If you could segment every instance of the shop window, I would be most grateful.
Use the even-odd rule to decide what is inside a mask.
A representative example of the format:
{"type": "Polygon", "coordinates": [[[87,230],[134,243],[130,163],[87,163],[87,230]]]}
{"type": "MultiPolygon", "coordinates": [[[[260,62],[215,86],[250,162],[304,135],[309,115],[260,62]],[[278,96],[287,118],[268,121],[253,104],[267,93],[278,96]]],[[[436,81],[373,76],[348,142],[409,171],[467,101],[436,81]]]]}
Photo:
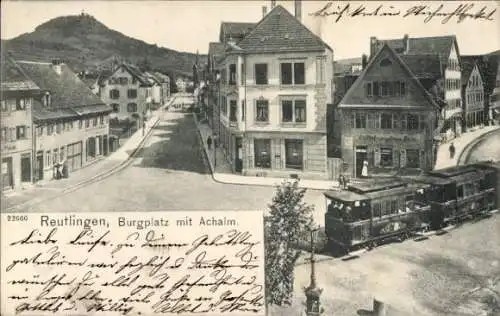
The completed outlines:
{"type": "Polygon", "coordinates": [[[293,140],[287,139],[285,141],[286,159],[285,163],[287,168],[296,169],[303,169],[303,140],[293,140]]]}
{"type": "Polygon", "coordinates": [[[381,148],[380,151],[380,165],[383,167],[392,167],[393,165],[393,152],[392,148],[381,148]]]}
{"type": "Polygon", "coordinates": [[[406,149],[406,167],[411,168],[419,168],[420,166],[420,159],[419,150],[415,149],[406,149]]]}

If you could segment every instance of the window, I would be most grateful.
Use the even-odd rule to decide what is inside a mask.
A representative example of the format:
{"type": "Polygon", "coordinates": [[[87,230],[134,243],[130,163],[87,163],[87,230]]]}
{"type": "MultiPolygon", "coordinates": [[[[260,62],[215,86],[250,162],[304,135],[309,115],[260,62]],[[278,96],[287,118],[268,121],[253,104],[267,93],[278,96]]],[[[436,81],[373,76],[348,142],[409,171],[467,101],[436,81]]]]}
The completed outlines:
{"type": "Polygon", "coordinates": [[[392,129],[393,127],[393,123],[392,118],[393,120],[392,114],[381,113],[381,128],[384,129],[392,129]]]}
{"type": "Polygon", "coordinates": [[[92,119],[92,126],[97,126],[98,124],[98,119],[99,118],[95,117],[93,118],[92,119]]]}
{"type": "Polygon", "coordinates": [[[118,78],[118,80],[119,84],[124,85],[128,84],[128,78],[124,77],[122,77],[118,78]]]}
{"type": "Polygon", "coordinates": [[[419,128],[419,116],[417,115],[412,114],[408,114],[407,123],[407,129],[410,130],[418,130],[419,128]]]}
{"type": "Polygon", "coordinates": [[[1,129],[1,140],[2,142],[6,142],[7,140],[7,128],[3,127],[1,129]]]}
{"type": "Polygon", "coordinates": [[[464,187],[463,185],[459,185],[458,187],[457,185],[457,197],[459,198],[463,198],[464,196],[464,187]]]}
{"type": "Polygon", "coordinates": [[[419,150],[415,149],[406,149],[406,167],[411,168],[419,168],[420,166],[420,161],[419,150]]]}
{"type": "Polygon", "coordinates": [[[128,103],[127,106],[127,111],[130,113],[137,112],[137,104],[135,103],[128,103]]]}
{"type": "Polygon", "coordinates": [[[369,82],[365,84],[366,90],[366,97],[367,95],[369,97],[373,95],[372,87],[372,83],[370,82],[369,82]]]}
{"type": "Polygon", "coordinates": [[[85,121],[85,127],[88,128],[90,127],[90,121],[91,120],[87,119],[85,121]]]}
{"type": "Polygon", "coordinates": [[[6,100],[2,100],[1,103],[1,111],[5,112],[8,111],[7,103],[6,100]]]}
{"type": "Polygon", "coordinates": [[[237,109],[237,101],[235,100],[230,100],[229,117],[230,121],[232,122],[236,122],[237,120],[237,115],[236,117],[237,109]]]}
{"type": "Polygon", "coordinates": [[[297,99],[293,100],[282,100],[282,122],[286,122],[305,123],[306,121],[306,100],[302,99],[297,99]]]}
{"type": "Polygon", "coordinates": [[[128,98],[133,99],[137,98],[137,90],[135,89],[128,89],[127,94],[128,98]]]}
{"type": "Polygon", "coordinates": [[[229,67],[229,85],[236,85],[237,80],[236,75],[237,75],[236,70],[236,64],[230,64],[229,67]]]}
{"type": "Polygon", "coordinates": [[[57,134],[61,133],[61,129],[62,129],[61,123],[56,123],[56,132],[57,134]]]}
{"type": "Polygon", "coordinates": [[[257,100],[256,103],[256,119],[254,119],[258,122],[268,122],[269,117],[268,116],[269,107],[268,100],[257,100]]]}
{"type": "Polygon", "coordinates": [[[303,62],[299,63],[281,63],[281,84],[285,85],[298,84],[305,84],[305,67],[303,62]]]}
{"type": "Polygon", "coordinates": [[[379,65],[382,67],[384,67],[392,65],[391,59],[390,61],[388,58],[386,58],[382,60],[379,65]]]}
{"type": "Polygon", "coordinates": [[[37,136],[43,136],[44,132],[44,128],[43,126],[39,126],[38,128],[37,126],[37,136]]]}
{"type": "Polygon", "coordinates": [[[115,89],[111,90],[110,89],[109,95],[110,93],[110,98],[113,99],[118,99],[120,97],[120,93],[119,90],[115,89]]]}
{"type": "Polygon", "coordinates": [[[366,114],[362,113],[356,113],[355,116],[355,127],[358,128],[366,128],[366,114]]]}
{"type": "Polygon", "coordinates": [[[18,98],[16,101],[16,110],[25,110],[26,108],[25,99],[21,98],[18,98]]]}
{"type": "Polygon", "coordinates": [[[381,148],[380,151],[380,165],[383,167],[392,167],[393,165],[393,152],[392,148],[381,148]]]}
{"type": "Polygon", "coordinates": [[[381,217],[382,215],[381,207],[381,203],[373,203],[373,211],[374,217],[381,217]]]}
{"type": "Polygon", "coordinates": [[[381,95],[379,93],[379,83],[377,82],[373,82],[373,96],[377,96],[381,95]]]}
{"type": "Polygon", "coordinates": [[[321,84],[325,83],[325,78],[326,76],[325,71],[326,57],[324,56],[320,56],[316,58],[316,82],[317,84],[321,84]]]}
{"type": "Polygon", "coordinates": [[[244,121],[245,119],[246,111],[245,104],[245,100],[242,100],[241,103],[241,120],[244,121]]]}
{"type": "Polygon", "coordinates": [[[44,107],[50,107],[51,103],[51,97],[49,93],[47,92],[46,92],[43,98],[43,103],[44,107]]]}
{"type": "Polygon", "coordinates": [[[51,153],[50,151],[46,151],[46,153],[45,166],[48,167],[52,165],[51,160],[51,153]]]}
{"type": "Polygon", "coordinates": [[[268,73],[267,64],[255,64],[255,83],[258,85],[267,85],[268,83],[268,73]]]}
{"type": "Polygon", "coordinates": [[[286,139],[285,142],[285,147],[286,153],[285,162],[286,168],[297,169],[303,169],[303,140],[296,140],[286,139]]]}
{"type": "Polygon", "coordinates": [[[262,168],[270,168],[271,166],[271,141],[268,139],[255,139],[254,142],[254,151],[255,163],[255,167],[262,168]]]}
{"type": "Polygon", "coordinates": [[[52,135],[54,132],[54,124],[49,124],[47,127],[47,135],[52,135]]]}
{"type": "Polygon", "coordinates": [[[117,113],[118,111],[119,113],[119,104],[114,103],[116,104],[111,104],[111,105],[113,112],[117,113]]]}
{"type": "Polygon", "coordinates": [[[101,115],[99,118],[99,122],[101,126],[102,125],[104,124],[104,116],[101,115]]]}
{"type": "Polygon", "coordinates": [[[79,125],[79,129],[82,129],[83,125],[83,121],[81,120],[79,120],[79,124],[77,125],[79,125]]]}

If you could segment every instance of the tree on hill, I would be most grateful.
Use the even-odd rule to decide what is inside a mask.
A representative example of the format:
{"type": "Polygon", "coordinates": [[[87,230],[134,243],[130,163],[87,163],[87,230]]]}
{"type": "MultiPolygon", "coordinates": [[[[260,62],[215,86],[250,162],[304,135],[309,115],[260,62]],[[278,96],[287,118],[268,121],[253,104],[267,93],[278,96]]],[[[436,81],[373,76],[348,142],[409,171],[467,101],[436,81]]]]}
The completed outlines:
{"type": "Polygon", "coordinates": [[[294,271],[295,264],[300,255],[300,251],[293,248],[293,246],[298,244],[301,235],[312,228],[313,223],[312,218],[312,214],[314,207],[302,202],[307,189],[298,188],[299,180],[293,181],[284,181],[281,185],[276,188],[276,192],[269,207],[270,213],[265,222],[265,240],[266,304],[280,305],[290,305],[293,293],[294,271]]]}

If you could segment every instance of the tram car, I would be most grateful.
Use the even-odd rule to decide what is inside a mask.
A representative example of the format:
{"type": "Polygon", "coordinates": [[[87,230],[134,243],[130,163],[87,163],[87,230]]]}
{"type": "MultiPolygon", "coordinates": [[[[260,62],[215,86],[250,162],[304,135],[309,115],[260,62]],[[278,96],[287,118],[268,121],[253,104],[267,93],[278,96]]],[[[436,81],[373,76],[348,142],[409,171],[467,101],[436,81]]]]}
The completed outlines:
{"type": "Polygon", "coordinates": [[[491,174],[487,174],[489,175],[485,178],[487,187],[491,188],[495,188],[495,192],[491,193],[490,197],[494,202],[492,206],[492,211],[498,211],[500,208],[500,162],[486,161],[478,162],[473,164],[474,166],[483,170],[491,170],[494,172],[491,174]]]}
{"type": "Polygon", "coordinates": [[[330,245],[345,252],[351,251],[365,247],[372,248],[383,242],[396,239],[401,241],[410,236],[413,232],[427,229],[431,209],[425,199],[426,191],[430,188],[429,184],[413,182],[399,178],[390,179],[374,179],[358,184],[349,185],[347,190],[326,191],[324,194],[327,202],[325,217],[325,231],[330,245]]]}
{"type": "Polygon", "coordinates": [[[498,193],[496,183],[497,173],[493,167],[485,164],[470,164],[472,165],[456,166],[443,169],[431,171],[421,176],[413,177],[414,183],[423,183],[431,186],[426,192],[425,197],[428,201],[431,207],[430,225],[432,229],[439,229],[448,225],[457,223],[473,217],[484,215],[492,211],[498,202],[497,197],[498,193]]]}

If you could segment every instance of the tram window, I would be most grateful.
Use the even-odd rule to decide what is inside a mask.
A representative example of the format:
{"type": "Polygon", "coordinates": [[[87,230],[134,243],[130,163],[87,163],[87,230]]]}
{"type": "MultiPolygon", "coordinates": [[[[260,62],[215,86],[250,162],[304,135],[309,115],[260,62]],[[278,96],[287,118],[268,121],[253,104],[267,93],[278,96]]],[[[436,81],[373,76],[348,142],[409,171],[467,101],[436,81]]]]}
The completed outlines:
{"type": "Polygon", "coordinates": [[[381,217],[381,203],[374,203],[373,206],[373,216],[376,217],[381,217]]]}
{"type": "Polygon", "coordinates": [[[464,196],[468,197],[469,196],[473,195],[474,193],[474,184],[472,183],[466,183],[465,185],[464,196]]]}
{"type": "Polygon", "coordinates": [[[477,182],[474,182],[474,193],[476,194],[480,192],[481,191],[480,186],[480,185],[479,181],[475,181],[477,182]]]}
{"type": "Polygon", "coordinates": [[[457,197],[459,198],[463,198],[464,196],[464,189],[463,185],[461,185],[457,187],[457,197]]]}
{"type": "Polygon", "coordinates": [[[390,214],[396,214],[397,212],[397,200],[394,200],[390,201],[390,214]]]}

